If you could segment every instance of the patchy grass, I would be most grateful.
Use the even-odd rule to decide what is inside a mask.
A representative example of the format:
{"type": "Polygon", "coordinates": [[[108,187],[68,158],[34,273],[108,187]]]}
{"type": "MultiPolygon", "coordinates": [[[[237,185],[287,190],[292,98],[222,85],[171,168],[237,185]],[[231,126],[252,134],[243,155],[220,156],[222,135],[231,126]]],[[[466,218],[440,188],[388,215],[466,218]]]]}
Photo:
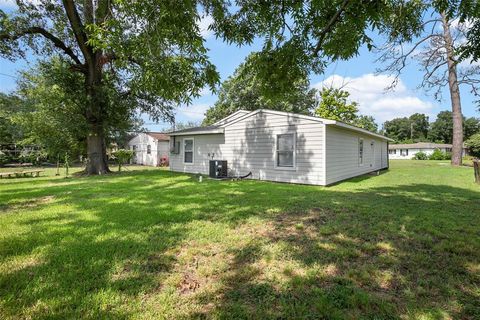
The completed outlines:
{"type": "Polygon", "coordinates": [[[129,318],[164,319],[180,318],[365,319],[480,319],[480,188],[473,183],[472,168],[452,168],[443,162],[423,161],[393,161],[391,170],[379,176],[362,176],[328,188],[253,181],[198,181],[192,176],[160,170],[136,170],[108,176],[72,178],[54,177],[54,169],[48,169],[45,177],[0,180],[0,314],[2,319],[33,318],[129,318]]]}

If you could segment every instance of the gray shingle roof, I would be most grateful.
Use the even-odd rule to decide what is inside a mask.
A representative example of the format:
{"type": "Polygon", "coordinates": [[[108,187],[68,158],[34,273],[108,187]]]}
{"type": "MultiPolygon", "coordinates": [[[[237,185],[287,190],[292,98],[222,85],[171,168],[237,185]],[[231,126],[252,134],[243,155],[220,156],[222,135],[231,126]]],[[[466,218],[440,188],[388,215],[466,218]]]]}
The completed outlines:
{"type": "Polygon", "coordinates": [[[168,134],[188,133],[193,133],[201,131],[205,131],[214,130],[220,128],[219,126],[206,126],[202,127],[197,127],[189,128],[181,130],[173,131],[168,134]]]}
{"type": "Polygon", "coordinates": [[[417,142],[419,143],[407,144],[391,144],[389,145],[389,149],[411,149],[409,148],[418,149],[425,149],[446,148],[452,148],[452,144],[439,144],[427,142],[417,142]]]}

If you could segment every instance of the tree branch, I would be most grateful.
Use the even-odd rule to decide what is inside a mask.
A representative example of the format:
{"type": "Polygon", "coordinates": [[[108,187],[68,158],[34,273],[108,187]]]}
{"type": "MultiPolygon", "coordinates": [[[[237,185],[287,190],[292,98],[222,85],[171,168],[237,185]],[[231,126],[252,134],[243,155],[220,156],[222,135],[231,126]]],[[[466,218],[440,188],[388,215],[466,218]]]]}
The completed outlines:
{"type": "Polygon", "coordinates": [[[87,35],[85,34],[85,30],[81,20],[78,12],[73,1],[74,0],[63,0],[63,4],[68,18],[70,22],[72,29],[78,44],[84,56],[84,57],[88,64],[93,65],[93,51],[87,44],[87,35]]]}
{"type": "Polygon", "coordinates": [[[14,41],[26,35],[41,35],[45,38],[51,41],[56,47],[60,49],[74,61],[78,65],[82,65],[82,63],[70,47],[66,46],[64,42],[49,32],[45,29],[40,27],[31,27],[20,31],[12,35],[8,34],[0,34],[0,41],[7,40],[14,41]]]}
{"type": "Polygon", "coordinates": [[[337,11],[331,18],[325,27],[320,31],[319,35],[319,39],[313,53],[314,56],[317,56],[319,51],[320,51],[323,44],[323,42],[328,32],[330,32],[333,27],[338,21],[339,20],[341,15],[345,10],[350,1],[351,0],[344,0],[341,5],[339,9],[337,11]]]}

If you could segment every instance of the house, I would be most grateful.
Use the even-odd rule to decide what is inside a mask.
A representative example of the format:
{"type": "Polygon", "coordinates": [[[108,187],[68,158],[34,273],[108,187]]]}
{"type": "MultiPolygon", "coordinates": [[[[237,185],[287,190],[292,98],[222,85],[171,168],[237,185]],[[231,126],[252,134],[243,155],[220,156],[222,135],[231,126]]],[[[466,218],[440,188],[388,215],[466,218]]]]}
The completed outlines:
{"type": "MultiPolygon", "coordinates": [[[[429,155],[433,153],[436,148],[445,153],[452,151],[452,144],[441,144],[426,142],[417,142],[419,143],[407,144],[389,144],[389,159],[412,159],[416,153],[421,152],[425,153],[425,154],[429,155]]],[[[467,154],[465,147],[462,153],[467,154]]]]}
{"type": "Polygon", "coordinates": [[[166,133],[152,132],[146,132],[144,133],[139,133],[128,142],[128,149],[133,150],[135,154],[132,160],[132,164],[138,164],[152,166],[168,165],[169,149],[169,137],[166,133]]]}
{"type": "Polygon", "coordinates": [[[210,160],[226,160],[228,176],[242,176],[251,172],[254,179],[304,184],[325,185],[374,171],[388,168],[388,143],[391,139],[375,133],[337,121],[291,113],[262,109],[254,111],[238,111],[210,126],[181,130],[170,133],[171,150],[170,157],[170,170],[180,172],[210,174],[210,160]]]}

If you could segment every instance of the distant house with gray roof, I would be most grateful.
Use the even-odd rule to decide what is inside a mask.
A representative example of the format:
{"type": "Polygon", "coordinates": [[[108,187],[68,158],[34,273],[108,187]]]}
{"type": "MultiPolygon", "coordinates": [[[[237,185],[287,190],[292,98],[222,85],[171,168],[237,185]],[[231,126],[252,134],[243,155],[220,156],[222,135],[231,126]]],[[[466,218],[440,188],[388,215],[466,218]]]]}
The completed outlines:
{"type": "MultiPolygon", "coordinates": [[[[452,144],[442,144],[426,142],[417,142],[419,143],[407,144],[389,144],[388,148],[389,150],[389,159],[412,159],[418,152],[422,152],[428,155],[432,154],[436,148],[445,153],[452,151],[452,144]]],[[[466,154],[466,150],[464,147],[463,153],[466,154]]]]}

